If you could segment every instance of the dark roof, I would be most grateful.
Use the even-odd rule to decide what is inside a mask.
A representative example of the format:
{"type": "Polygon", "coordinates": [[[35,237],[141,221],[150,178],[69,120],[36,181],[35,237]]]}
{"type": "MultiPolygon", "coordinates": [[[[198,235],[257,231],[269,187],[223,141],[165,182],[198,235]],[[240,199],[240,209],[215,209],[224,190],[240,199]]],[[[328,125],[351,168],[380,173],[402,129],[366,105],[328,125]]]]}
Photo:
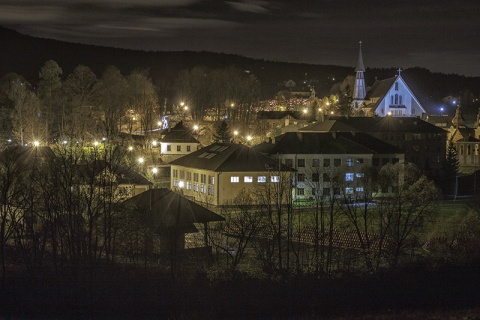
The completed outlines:
{"type": "Polygon", "coordinates": [[[432,124],[417,118],[409,117],[390,117],[331,117],[330,120],[334,120],[342,123],[356,129],[361,132],[372,133],[392,132],[403,133],[437,133],[446,134],[445,130],[432,124]]]}
{"type": "Polygon", "coordinates": [[[355,70],[355,72],[364,72],[365,70],[363,59],[362,51],[361,48],[361,44],[360,44],[358,60],[357,59],[357,64],[355,70]]]}
{"type": "Polygon", "coordinates": [[[299,111],[258,111],[257,114],[257,119],[264,119],[262,120],[269,119],[282,119],[288,116],[290,116],[294,118],[299,120],[302,119],[306,119],[303,113],[299,111]]]}
{"type": "Polygon", "coordinates": [[[371,90],[368,90],[366,95],[365,100],[368,100],[374,98],[378,98],[378,99],[375,103],[371,104],[367,104],[366,107],[371,108],[373,109],[371,110],[376,110],[376,109],[387,93],[394,83],[396,79],[396,77],[391,78],[382,80],[376,80],[370,89],[371,90]]]}
{"type": "Polygon", "coordinates": [[[152,185],[152,183],[138,172],[127,166],[115,164],[112,164],[103,160],[98,160],[93,162],[83,163],[78,166],[78,170],[86,175],[95,174],[95,175],[103,173],[104,170],[107,169],[114,174],[119,184],[149,185],[152,185]]]}
{"type": "Polygon", "coordinates": [[[350,132],[357,131],[359,130],[343,122],[329,119],[330,120],[321,121],[307,126],[299,129],[298,131],[303,132],[350,132]]]}
{"type": "Polygon", "coordinates": [[[193,130],[184,126],[182,121],[178,122],[174,127],[169,130],[161,140],[161,142],[184,143],[199,143],[199,141],[195,138],[193,134],[193,130]]]}
{"type": "Polygon", "coordinates": [[[299,132],[295,133],[287,133],[276,138],[276,142],[267,153],[274,154],[278,153],[281,154],[385,154],[404,153],[397,148],[383,141],[361,132],[344,132],[340,133],[316,132],[299,132]]]}
{"type": "MultiPolygon", "coordinates": [[[[253,149],[241,144],[227,143],[216,143],[184,156],[171,162],[170,165],[175,165],[219,172],[264,172],[266,169],[278,166],[278,162],[271,158],[253,149]]],[[[291,169],[282,165],[281,171],[290,171],[291,169]]]]}
{"type": "Polygon", "coordinates": [[[160,189],[150,189],[125,201],[124,205],[133,204],[140,214],[143,221],[155,232],[162,234],[167,232],[172,229],[188,233],[198,232],[193,223],[204,223],[216,221],[224,221],[225,219],[208,209],[191,201],[180,195],[168,189],[162,188],[160,189]]]}

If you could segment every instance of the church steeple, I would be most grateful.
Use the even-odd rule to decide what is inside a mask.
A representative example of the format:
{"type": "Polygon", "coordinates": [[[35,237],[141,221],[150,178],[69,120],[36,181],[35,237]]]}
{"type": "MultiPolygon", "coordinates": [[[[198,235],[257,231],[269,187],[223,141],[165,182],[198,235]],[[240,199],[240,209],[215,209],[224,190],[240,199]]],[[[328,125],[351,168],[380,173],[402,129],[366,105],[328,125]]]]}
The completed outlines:
{"type": "Polygon", "coordinates": [[[366,95],[366,89],[364,77],[365,68],[364,65],[362,51],[362,43],[360,40],[359,45],[359,54],[357,64],[355,69],[356,73],[355,85],[353,95],[353,106],[356,110],[363,102],[366,95]]]}

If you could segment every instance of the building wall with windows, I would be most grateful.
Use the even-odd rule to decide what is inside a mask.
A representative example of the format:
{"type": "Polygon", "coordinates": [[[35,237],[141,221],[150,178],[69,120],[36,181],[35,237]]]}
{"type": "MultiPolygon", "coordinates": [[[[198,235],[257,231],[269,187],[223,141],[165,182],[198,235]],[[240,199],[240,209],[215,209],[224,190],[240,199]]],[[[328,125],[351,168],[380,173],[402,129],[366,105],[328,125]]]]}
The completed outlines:
{"type": "MultiPolygon", "coordinates": [[[[171,185],[173,190],[180,192],[185,196],[196,201],[216,206],[232,204],[234,200],[243,189],[254,194],[259,185],[265,185],[269,183],[279,183],[285,177],[285,173],[271,172],[218,172],[172,165],[171,170],[171,185]]],[[[291,179],[291,173],[288,177],[291,179]]]]}
{"type": "MultiPolygon", "coordinates": [[[[292,195],[294,200],[305,200],[314,199],[318,196],[324,196],[328,197],[332,196],[339,197],[350,194],[358,197],[371,196],[363,194],[366,192],[372,192],[365,185],[365,174],[367,168],[374,167],[379,169],[384,165],[390,163],[394,164],[399,162],[404,163],[404,154],[278,154],[271,156],[280,160],[282,163],[295,169],[292,182],[292,195]]],[[[377,195],[387,193],[391,190],[375,190],[377,195]]]]}

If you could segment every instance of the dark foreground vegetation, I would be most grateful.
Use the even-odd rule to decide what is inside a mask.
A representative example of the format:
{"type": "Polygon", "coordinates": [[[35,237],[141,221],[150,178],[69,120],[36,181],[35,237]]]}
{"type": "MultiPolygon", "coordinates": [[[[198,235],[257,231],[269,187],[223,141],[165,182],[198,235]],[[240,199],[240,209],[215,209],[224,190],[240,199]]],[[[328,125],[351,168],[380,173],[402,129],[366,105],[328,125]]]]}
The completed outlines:
{"type": "Polygon", "coordinates": [[[340,279],[303,277],[286,281],[250,279],[237,279],[226,281],[209,281],[205,275],[199,275],[189,282],[164,278],[157,272],[133,269],[107,270],[94,276],[64,277],[50,277],[46,275],[34,278],[22,276],[7,279],[1,292],[1,316],[9,318],[80,319],[118,318],[153,319],[276,319],[280,318],[299,319],[328,319],[373,317],[386,318],[420,315],[436,315],[440,318],[447,314],[459,315],[461,319],[474,319],[479,316],[480,278],[478,268],[442,268],[432,269],[418,266],[372,276],[343,275],[340,279]]]}

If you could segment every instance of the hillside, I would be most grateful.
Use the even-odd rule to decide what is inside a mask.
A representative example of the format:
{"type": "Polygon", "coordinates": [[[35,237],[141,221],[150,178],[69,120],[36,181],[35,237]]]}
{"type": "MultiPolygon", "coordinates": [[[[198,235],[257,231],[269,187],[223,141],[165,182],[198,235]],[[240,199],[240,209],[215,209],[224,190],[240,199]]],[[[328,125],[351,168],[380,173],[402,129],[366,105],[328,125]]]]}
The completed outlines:
{"type": "MultiPolygon", "coordinates": [[[[266,99],[283,88],[277,84],[292,78],[298,85],[305,82],[313,84],[318,96],[326,95],[334,83],[342,80],[348,75],[354,73],[353,62],[351,67],[326,65],[315,65],[259,60],[236,55],[207,52],[148,52],[70,43],[54,40],[37,38],[21,34],[15,31],[0,27],[0,42],[2,46],[0,53],[0,76],[10,72],[14,72],[24,76],[32,83],[37,83],[38,71],[44,62],[51,59],[56,61],[62,68],[66,77],[77,65],[82,64],[89,66],[97,75],[101,74],[106,66],[111,65],[116,66],[126,75],[136,68],[148,69],[154,81],[163,81],[171,85],[179,71],[201,65],[213,68],[222,68],[233,65],[256,75],[262,84],[262,94],[266,99]]],[[[433,73],[423,68],[411,68],[402,73],[405,77],[413,79],[418,87],[430,101],[437,101],[446,95],[461,96],[465,90],[470,90],[477,98],[480,94],[480,77],[468,77],[433,73]]],[[[396,75],[395,67],[388,69],[367,69],[366,74],[367,85],[373,83],[375,77],[382,79],[396,75]]],[[[295,88],[296,91],[304,88],[295,88]]]]}

